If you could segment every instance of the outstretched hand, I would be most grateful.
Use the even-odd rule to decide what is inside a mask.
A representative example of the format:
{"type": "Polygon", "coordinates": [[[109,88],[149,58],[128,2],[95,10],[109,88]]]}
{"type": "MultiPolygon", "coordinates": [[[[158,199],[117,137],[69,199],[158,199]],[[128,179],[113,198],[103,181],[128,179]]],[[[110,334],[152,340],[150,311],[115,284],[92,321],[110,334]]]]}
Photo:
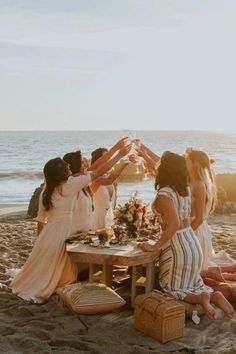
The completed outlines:
{"type": "Polygon", "coordinates": [[[126,145],[121,149],[120,150],[118,154],[120,158],[121,158],[127,155],[130,151],[132,147],[132,144],[128,144],[130,145],[126,145]]]}
{"type": "Polygon", "coordinates": [[[114,149],[117,150],[115,151],[120,150],[126,146],[127,141],[128,137],[124,137],[118,141],[114,146],[114,149]]]}

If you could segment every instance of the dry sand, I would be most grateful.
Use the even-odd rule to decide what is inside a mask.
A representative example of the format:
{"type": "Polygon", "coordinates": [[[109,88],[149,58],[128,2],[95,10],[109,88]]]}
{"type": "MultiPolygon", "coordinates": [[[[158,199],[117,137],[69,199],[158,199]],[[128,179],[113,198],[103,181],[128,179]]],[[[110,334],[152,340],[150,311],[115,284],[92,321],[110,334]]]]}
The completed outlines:
{"type": "MultiPolygon", "coordinates": [[[[5,269],[21,267],[25,261],[34,243],[36,222],[26,218],[22,212],[0,215],[0,237],[1,241],[0,248],[1,257],[0,268],[0,281],[3,285],[0,291],[0,353],[93,353],[119,353],[130,354],[155,353],[236,353],[236,320],[222,319],[214,322],[202,317],[200,326],[195,326],[191,320],[186,320],[185,337],[163,345],[157,341],[135,330],[133,326],[133,314],[128,303],[125,308],[109,314],[92,316],[83,316],[79,317],[57,303],[57,297],[53,296],[47,304],[39,306],[27,303],[13,295],[8,288],[10,279],[5,273],[5,269]],[[88,329],[81,323],[80,318],[87,325],[88,329]]],[[[214,236],[214,245],[216,250],[225,249],[236,259],[236,221],[235,216],[213,216],[211,220],[214,236]]]]}

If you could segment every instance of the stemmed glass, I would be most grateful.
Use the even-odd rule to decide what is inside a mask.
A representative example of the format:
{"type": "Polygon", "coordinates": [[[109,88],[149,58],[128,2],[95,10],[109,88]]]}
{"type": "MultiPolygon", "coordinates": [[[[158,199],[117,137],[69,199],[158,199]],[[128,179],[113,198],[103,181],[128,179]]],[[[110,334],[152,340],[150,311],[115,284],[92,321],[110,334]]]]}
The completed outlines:
{"type": "Polygon", "coordinates": [[[124,137],[126,137],[127,138],[126,143],[127,145],[131,144],[132,146],[131,150],[130,151],[129,155],[136,155],[136,149],[135,151],[136,141],[136,132],[134,131],[128,130],[124,130],[123,138],[124,137]]]}

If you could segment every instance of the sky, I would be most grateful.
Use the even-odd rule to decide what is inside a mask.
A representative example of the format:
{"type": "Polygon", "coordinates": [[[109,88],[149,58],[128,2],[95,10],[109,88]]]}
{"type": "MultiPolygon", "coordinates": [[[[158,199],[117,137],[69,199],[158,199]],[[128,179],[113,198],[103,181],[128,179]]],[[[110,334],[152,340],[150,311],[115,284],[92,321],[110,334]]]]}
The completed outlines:
{"type": "Polygon", "coordinates": [[[49,0],[0,0],[0,130],[118,130],[122,129],[147,130],[219,130],[236,132],[236,102],[235,98],[236,74],[236,48],[235,44],[236,24],[236,0],[230,0],[49,0]]]}

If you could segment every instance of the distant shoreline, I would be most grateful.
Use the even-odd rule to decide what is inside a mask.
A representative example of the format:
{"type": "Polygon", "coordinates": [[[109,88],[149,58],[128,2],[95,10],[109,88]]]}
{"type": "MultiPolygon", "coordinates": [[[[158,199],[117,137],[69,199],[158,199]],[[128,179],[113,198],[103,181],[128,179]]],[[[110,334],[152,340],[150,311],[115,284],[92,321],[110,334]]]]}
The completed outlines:
{"type": "Polygon", "coordinates": [[[4,217],[20,215],[21,216],[27,214],[28,204],[24,203],[25,204],[8,204],[10,203],[2,204],[1,202],[0,207],[0,217],[4,217]]]}

